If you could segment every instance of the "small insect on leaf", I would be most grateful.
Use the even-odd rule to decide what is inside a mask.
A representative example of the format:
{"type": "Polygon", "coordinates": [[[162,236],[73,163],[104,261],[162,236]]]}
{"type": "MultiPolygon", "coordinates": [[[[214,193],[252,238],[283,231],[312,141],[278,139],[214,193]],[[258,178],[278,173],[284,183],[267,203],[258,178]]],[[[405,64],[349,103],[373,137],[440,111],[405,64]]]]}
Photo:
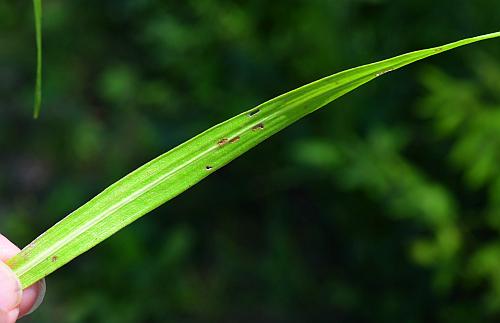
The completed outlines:
{"type": "Polygon", "coordinates": [[[262,123],[260,123],[258,124],[253,127],[252,126],[252,131],[256,131],[264,129],[264,124],[262,123]]]}
{"type": "Polygon", "coordinates": [[[217,142],[218,147],[219,146],[223,146],[229,142],[229,139],[225,138],[221,139],[217,142]]]}
{"type": "Polygon", "coordinates": [[[240,140],[240,136],[237,136],[233,138],[228,142],[232,143],[235,143],[239,141],[240,140]]]}

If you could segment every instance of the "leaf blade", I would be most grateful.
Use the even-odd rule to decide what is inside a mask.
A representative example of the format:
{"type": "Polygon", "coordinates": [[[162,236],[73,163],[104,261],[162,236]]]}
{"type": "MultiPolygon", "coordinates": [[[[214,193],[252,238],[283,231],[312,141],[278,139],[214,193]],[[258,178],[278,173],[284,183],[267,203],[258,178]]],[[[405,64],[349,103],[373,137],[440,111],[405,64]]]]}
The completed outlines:
{"type": "Polygon", "coordinates": [[[40,113],[42,101],[42,0],[33,0],[34,14],[35,21],[36,47],[36,60],[37,60],[35,88],[34,95],[34,103],[33,118],[36,119],[38,118],[40,113]]]}
{"type": "Polygon", "coordinates": [[[360,86],[386,73],[430,56],[461,46],[485,39],[500,37],[499,32],[462,40],[438,47],[413,52],[378,62],[350,69],[327,77],[311,83],[277,97],[211,128],[144,165],[117,182],[62,220],[29,245],[17,256],[10,260],[9,264],[19,277],[24,287],[27,287],[55,270],[148,212],[176,196],[245,152],[296,121],[360,86]]]}

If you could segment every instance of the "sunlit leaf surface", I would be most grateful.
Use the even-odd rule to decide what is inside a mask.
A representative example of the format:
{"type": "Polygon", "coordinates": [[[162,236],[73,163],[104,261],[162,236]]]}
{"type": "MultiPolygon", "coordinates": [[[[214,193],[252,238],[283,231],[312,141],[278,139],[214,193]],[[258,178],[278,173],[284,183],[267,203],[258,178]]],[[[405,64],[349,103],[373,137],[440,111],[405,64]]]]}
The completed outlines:
{"type": "Polygon", "coordinates": [[[394,70],[417,61],[451,49],[482,40],[499,37],[499,32],[462,40],[442,46],[413,52],[375,63],[358,67],[335,74],[304,86],[273,99],[213,127],[146,164],[128,175],[108,188],[58,223],[30,244],[18,255],[8,262],[18,275],[24,287],[31,285],[97,244],[140,217],[176,196],[274,134],[308,114],[318,109],[367,82],[394,70]]]}

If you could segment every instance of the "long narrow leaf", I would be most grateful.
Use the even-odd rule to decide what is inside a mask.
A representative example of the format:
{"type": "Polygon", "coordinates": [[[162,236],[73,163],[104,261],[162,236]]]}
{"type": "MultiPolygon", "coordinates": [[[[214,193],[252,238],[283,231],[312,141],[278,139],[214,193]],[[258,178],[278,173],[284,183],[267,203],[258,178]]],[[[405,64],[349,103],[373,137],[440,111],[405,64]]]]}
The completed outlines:
{"type": "Polygon", "coordinates": [[[29,286],[89,249],[140,217],[186,190],[204,178],[269,137],[308,114],[365,83],[386,73],[427,57],[461,46],[486,39],[500,37],[499,32],[462,40],[443,46],[413,52],[375,63],[355,68],[327,77],[294,90],[262,104],[213,127],[146,164],[109,187],[93,199],[75,211],[51,228],[29,245],[18,255],[8,262],[19,277],[24,287],[29,286]]]}
{"type": "Polygon", "coordinates": [[[37,49],[36,50],[37,61],[36,76],[34,98],[34,109],[33,116],[36,120],[39,116],[41,107],[42,97],[42,0],[33,0],[35,23],[36,45],[37,49]]]}

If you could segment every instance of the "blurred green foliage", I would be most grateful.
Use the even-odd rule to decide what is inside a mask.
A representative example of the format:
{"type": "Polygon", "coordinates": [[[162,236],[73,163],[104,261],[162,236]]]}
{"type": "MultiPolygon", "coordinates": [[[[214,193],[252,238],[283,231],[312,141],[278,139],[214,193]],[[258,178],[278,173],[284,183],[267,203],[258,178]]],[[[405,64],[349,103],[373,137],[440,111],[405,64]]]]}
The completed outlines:
{"type": "MultiPolygon", "coordinates": [[[[380,79],[291,127],[52,275],[45,305],[26,322],[406,322],[493,322],[500,313],[500,95],[500,42],[492,41],[440,56],[380,79]]],[[[129,171],[214,124],[263,101],[331,73],[398,54],[488,32],[498,31],[498,0],[457,1],[321,0],[238,1],[190,0],[181,2],[145,0],[48,0],[44,2],[45,99],[41,119],[31,120],[35,57],[31,3],[27,1],[0,1],[0,230],[21,246],[129,171]]]]}

